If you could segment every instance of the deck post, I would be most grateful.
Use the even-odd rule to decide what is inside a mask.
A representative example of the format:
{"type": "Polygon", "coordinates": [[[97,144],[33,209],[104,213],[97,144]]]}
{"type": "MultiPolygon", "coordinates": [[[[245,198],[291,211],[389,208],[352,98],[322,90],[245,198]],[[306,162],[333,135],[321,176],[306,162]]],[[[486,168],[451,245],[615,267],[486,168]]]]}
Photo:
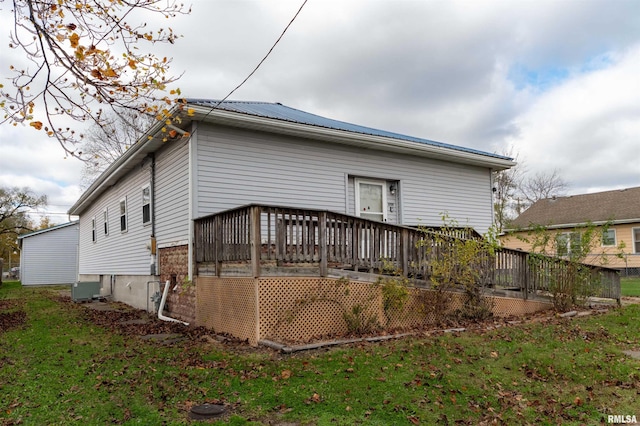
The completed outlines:
{"type": "Polygon", "coordinates": [[[213,252],[213,259],[215,263],[215,272],[217,277],[221,276],[222,263],[223,255],[223,237],[222,222],[221,218],[218,214],[214,219],[213,225],[214,229],[213,230],[213,252]]]}
{"type": "Polygon", "coordinates": [[[261,206],[250,206],[250,227],[251,249],[251,255],[250,253],[252,272],[254,278],[258,278],[260,275],[261,247],[261,206]]]}
{"type": "Polygon", "coordinates": [[[326,234],[327,226],[327,211],[320,211],[318,214],[318,220],[319,224],[318,233],[318,238],[320,262],[319,269],[320,267],[320,276],[325,278],[328,274],[327,249],[327,232],[326,234]]]}
{"type": "Polygon", "coordinates": [[[409,270],[409,229],[402,229],[400,233],[400,253],[399,266],[402,271],[403,276],[407,277],[409,270]]]}

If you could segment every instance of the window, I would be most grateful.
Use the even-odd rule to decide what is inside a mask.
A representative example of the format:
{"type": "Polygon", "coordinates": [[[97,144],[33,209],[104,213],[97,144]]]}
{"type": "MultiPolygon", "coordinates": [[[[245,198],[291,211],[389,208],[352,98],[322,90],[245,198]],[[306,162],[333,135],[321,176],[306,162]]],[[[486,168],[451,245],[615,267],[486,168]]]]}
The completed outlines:
{"type": "Polygon", "coordinates": [[[640,254],[640,228],[633,228],[632,231],[634,249],[634,253],[639,254],[640,254]]]}
{"type": "Polygon", "coordinates": [[[96,230],[96,221],[95,217],[93,217],[91,222],[92,232],[92,242],[94,242],[95,243],[97,239],[96,230]]]}
{"type": "Polygon", "coordinates": [[[108,210],[106,208],[103,212],[103,220],[104,234],[105,236],[109,234],[108,214],[108,210]]]}
{"type": "Polygon", "coordinates": [[[151,194],[149,185],[142,188],[142,210],[143,224],[147,224],[151,222],[151,194]]]}
{"type": "Polygon", "coordinates": [[[127,230],[127,202],[126,198],[125,198],[120,201],[120,226],[121,232],[126,232],[127,230]]]}
{"type": "Polygon", "coordinates": [[[616,236],[615,229],[605,229],[603,230],[602,241],[602,246],[615,246],[616,244],[616,236]]]}
{"type": "Polygon", "coordinates": [[[355,179],[355,197],[356,215],[364,218],[382,222],[386,221],[387,217],[386,182],[382,181],[374,181],[355,179]]]}
{"type": "Polygon", "coordinates": [[[579,254],[581,247],[581,234],[578,232],[569,232],[567,233],[563,233],[557,234],[555,238],[556,248],[556,255],[559,257],[568,257],[574,254],[579,254]]]}

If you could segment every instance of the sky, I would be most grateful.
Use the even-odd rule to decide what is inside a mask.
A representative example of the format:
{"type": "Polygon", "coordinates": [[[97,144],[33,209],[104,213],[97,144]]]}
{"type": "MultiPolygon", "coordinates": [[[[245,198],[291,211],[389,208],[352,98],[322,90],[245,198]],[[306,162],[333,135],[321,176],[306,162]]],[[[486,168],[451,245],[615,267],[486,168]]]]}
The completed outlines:
{"type": "MultiPolygon", "coordinates": [[[[568,184],[567,195],[640,186],[640,1],[630,0],[533,0],[421,0],[310,0],[262,66],[230,99],[275,102],[334,119],[466,147],[516,157],[526,174],[558,172],[568,184]]],[[[254,69],[298,10],[303,1],[194,0],[191,15],[177,17],[168,23],[182,37],[173,45],[156,45],[151,49],[156,55],[172,57],[171,72],[182,75],[178,85],[184,97],[222,99],[254,69]]],[[[58,142],[28,127],[3,125],[0,134],[0,186],[27,186],[39,194],[47,194],[50,203],[45,212],[55,224],[67,221],[66,212],[81,194],[81,161],[66,157],[58,142]]],[[[7,77],[6,69],[16,51],[0,48],[0,76],[7,77]]],[[[9,5],[0,3],[0,22],[7,23],[9,5]]],[[[7,44],[6,24],[0,34],[7,44]]]]}

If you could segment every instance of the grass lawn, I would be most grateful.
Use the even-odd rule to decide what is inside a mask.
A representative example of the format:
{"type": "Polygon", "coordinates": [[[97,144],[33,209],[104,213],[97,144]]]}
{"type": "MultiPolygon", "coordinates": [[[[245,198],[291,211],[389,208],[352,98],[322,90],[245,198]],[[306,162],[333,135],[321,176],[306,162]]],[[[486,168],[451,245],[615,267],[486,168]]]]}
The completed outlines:
{"type": "Polygon", "coordinates": [[[633,278],[621,278],[621,292],[623,296],[629,296],[640,297],[640,277],[635,277],[633,278]]]}
{"type": "Polygon", "coordinates": [[[172,425],[187,424],[189,407],[207,402],[226,404],[230,413],[222,422],[236,425],[285,423],[322,425],[503,424],[553,424],[574,425],[607,423],[608,415],[639,415],[640,363],[621,352],[625,350],[640,350],[640,304],[614,309],[605,314],[569,319],[551,317],[517,325],[495,322],[501,326],[490,330],[409,338],[379,343],[368,343],[283,355],[270,350],[214,341],[189,340],[169,346],[144,340],[134,334],[117,332],[91,321],[84,306],[60,300],[56,290],[41,288],[23,288],[17,283],[4,283],[0,289],[0,425],[27,424],[161,424],[172,425]]]}

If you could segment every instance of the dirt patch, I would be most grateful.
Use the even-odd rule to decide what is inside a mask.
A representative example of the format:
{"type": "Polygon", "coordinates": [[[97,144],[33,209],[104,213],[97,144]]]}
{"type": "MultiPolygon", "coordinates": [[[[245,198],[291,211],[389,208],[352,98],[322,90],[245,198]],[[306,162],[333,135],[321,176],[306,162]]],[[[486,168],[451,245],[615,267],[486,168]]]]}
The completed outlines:
{"type": "Polygon", "coordinates": [[[209,344],[224,345],[226,349],[230,349],[243,352],[254,349],[249,346],[247,342],[229,336],[217,335],[212,330],[202,327],[186,326],[180,323],[159,320],[156,316],[119,302],[105,302],[77,303],[72,301],[70,297],[62,295],[56,298],[58,302],[64,304],[70,309],[80,310],[84,319],[111,332],[132,337],[137,336],[151,342],[156,342],[163,345],[171,345],[176,344],[182,346],[209,344]]]}
{"type": "Polygon", "coordinates": [[[623,297],[621,298],[621,302],[622,306],[626,306],[636,304],[640,304],[640,297],[633,297],[627,296],[629,297],[623,297]]]}
{"type": "Polygon", "coordinates": [[[20,327],[26,323],[26,313],[20,309],[16,311],[8,312],[0,312],[0,333],[2,333],[12,329],[20,327]]]}

